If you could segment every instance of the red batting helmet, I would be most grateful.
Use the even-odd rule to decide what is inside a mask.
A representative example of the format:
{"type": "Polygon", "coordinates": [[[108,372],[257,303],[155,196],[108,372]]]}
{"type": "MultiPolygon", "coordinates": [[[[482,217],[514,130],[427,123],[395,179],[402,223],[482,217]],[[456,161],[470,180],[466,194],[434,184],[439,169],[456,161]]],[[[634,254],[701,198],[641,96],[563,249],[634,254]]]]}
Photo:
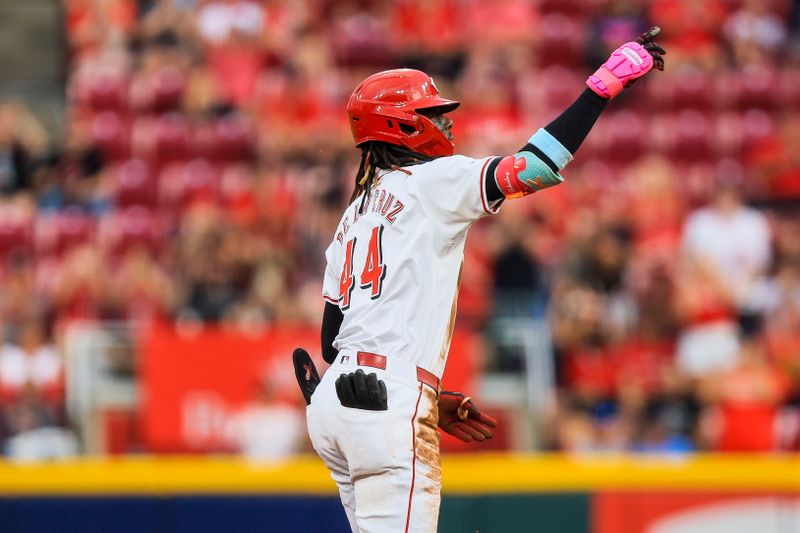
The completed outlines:
{"type": "Polygon", "coordinates": [[[446,137],[429,118],[419,113],[419,110],[437,108],[442,114],[451,111],[459,106],[460,102],[442,98],[431,77],[423,72],[411,69],[395,69],[385,71],[372,75],[359,84],[348,101],[347,110],[353,135],[357,146],[369,141],[379,141],[402,146],[416,152],[432,156],[445,156],[452,155],[454,151],[454,143],[446,137]]]}

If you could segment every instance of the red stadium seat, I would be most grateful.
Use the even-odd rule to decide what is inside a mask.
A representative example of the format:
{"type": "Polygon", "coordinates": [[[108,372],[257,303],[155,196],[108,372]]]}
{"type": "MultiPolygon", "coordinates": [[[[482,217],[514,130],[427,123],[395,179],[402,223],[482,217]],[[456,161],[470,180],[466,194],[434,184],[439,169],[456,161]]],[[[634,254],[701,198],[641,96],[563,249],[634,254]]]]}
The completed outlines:
{"type": "Polygon", "coordinates": [[[130,156],[130,133],[129,126],[126,120],[118,113],[107,111],[99,114],[94,117],[91,124],[91,134],[94,145],[98,147],[106,159],[112,161],[117,161],[130,156]]]}
{"type": "Polygon", "coordinates": [[[742,113],[725,113],[718,117],[713,137],[717,152],[722,157],[730,157],[737,158],[742,157],[745,152],[755,144],[775,135],[777,131],[776,119],[773,114],[761,109],[752,109],[742,113]]]}
{"type": "Polygon", "coordinates": [[[156,144],[155,148],[156,156],[159,161],[172,161],[184,158],[189,155],[189,146],[190,126],[188,120],[183,116],[177,113],[170,113],[159,118],[156,124],[156,144]]]}
{"type": "Polygon", "coordinates": [[[564,109],[574,101],[576,90],[580,90],[583,86],[583,78],[573,70],[559,65],[553,65],[542,70],[536,78],[540,86],[544,92],[544,103],[549,109],[558,110],[564,109]]]}
{"type": "Polygon", "coordinates": [[[191,144],[191,152],[190,157],[199,158],[214,157],[216,139],[215,132],[215,122],[197,122],[192,129],[191,144]]]}
{"type": "Polygon", "coordinates": [[[162,113],[174,110],[178,108],[182,100],[186,82],[186,77],[182,70],[174,66],[166,66],[155,73],[153,77],[150,81],[150,109],[155,112],[162,113]]]}
{"type": "Polygon", "coordinates": [[[219,181],[219,190],[221,198],[227,203],[234,203],[238,202],[244,197],[249,196],[253,188],[254,177],[250,168],[246,165],[230,165],[222,170],[219,181]]]}
{"type": "Polygon", "coordinates": [[[84,91],[83,99],[93,111],[123,111],[127,106],[127,80],[122,76],[116,73],[108,72],[91,73],[83,82],[82,87],[84,91]]]}
{"type": "Polygon", "coordinates": [[[75,207],[68,207],[62,211],[37,217],[35,237],[37,254],[39,257],[46,256],[56,256],[60,257],[75,247],[92,242],[95,236],[96,228],[96,220],[82,209],[75,207]]]}
{"type": "Polygon", "coordinates": [[[666,73],[664,73],[656,79],[652,78],[637,85],[635,97],[629,99],[630,105],[638,110],[647,110],[648,114],[657,111],[669,111],[673,109],[673,104],[675,77],[666,73]]]}
{"type": "Polygon", "coordinates": [[[183,170],[183,201],[184,205],[190,205],[196,202],[215,202],[217,199],[219,176],[215,168],[206,159],[195,159],[185,164],[183,170]]]}
{"type": "Polygon", "coordinates": [[[716,118],[713,137],[713,141],[716,153],[721,157],[741,157],[744,138],[742,123],[741,114],[737,112],[727,112],[721,114],[716,118]]]}
{"type": "Polygon", "coordinates": [[[575,20],[562,13],[553,12],[543,17],[541,25],[541,41],[538,55],[542,66],[557,64],[568,66],[577,66],[582,62],[583,56],[584,38],[585,34],[575,20]]]}
{"type": "Polygon", "coordinates": [[[744,68],[736,77],[736,104],[738,108],[743,110],[753,108],[758,108],[771,110],[775,108],[779,85],[777,76],[774,70],[767,67],[753,66],[744,68]]]}
{"type": "Polygon", "coordinates": [[[130,159],[120,164],[113,174],[116,187],[116,206],[124,208],[134,206],[143,206],[151,209],[157,207],[158,199],[158,184],[156,175],[145,161],[140,159],[130,159]]]}
{"type": "Polygon", "coordinates": [[[744,145],[748,146],[760,141],[776,133],[777,127],[773,115],[763,110],[757,109],[751,109],[741,115],[743,140],[744,145]]]}
{"type": "Polygon", "coordinates": [[[186,83],[186,76],[182,70],[172,65],[168,65],[153,72],[136,76],[131,82],[131,104],[138,113],[153,113],[162,114],[177,110],[180,106],[183,96],[186,83]]]}
{"type": "Polygon", "coordinates": [[[235,116],[223,117],[214,123],[213,130],[213,155],[217,160],[227,162],[232,162],[252,159],[254,155],[255,145],[254,135],[249,125],[241,118],[235,116]]]}
{"type": "Polygon", "coordinates": [[[541,13],[550,13],[555,12],[564,14],[568,16],[579,16],[584,12],[595,6],[591,4],[597,4],[599,0],[539,0],[537,8],[541,13]]]}
{"type": "Polygon", "coordinates": [[[604,158],[610,163],[624,163],[632,161],[641,156],[645,149],[647,140],[646,125],[640,114],[630,111],[621,111],[613,114],[605,120],[605,145],[604,158]]]}
{"type": "Polygon", "coordinates": [[[231,215],[238,220],[244,221],[254,216],[256,208],[253,190],[254,177],[252,171],[247,165],[240,164],[238,165],[231,165],[223,169],[220,177],[219,186],[220,198],[223,205],[231,215]]]}
{"type": "Polygon", "coordinates": [[[120,258],[133,248],[143,248],[154,254],[160,253],[164,235],[158,218],[149,210],[140,206],[134,206],[103,217],[100,228],[100,242],[105,251],[115,258],[120,258]]]}
{"type": "Polygon", "coordinates": [[[33,229],[30,220],[11,213],[7,217],[5,213],[0,216],[0,255],[4,260],[13,255],[30,255],[33,251],[33,229]]]}
{"type": "MultiPolygon", "coordinates": [[[[676,75],[672,76],[671,82],[671,87],[672,91],[670,104],[673,109],[692,108],[703,110],[713,108],[715,96],[713,92],[709,90],[712,80],[707,74],[699,70],[692,70],[690,71],[679,71],[676,75]]],[[[657,80],[660,82],[651,84],[652,85],[659,85],[662,80],[657,80]]]]}
{"type": "Polygon", "coordinates": [[[697,162],[706,160],[712,156],[711,136],[712,130],[712,124],[707,115],[695,110],[685,110],[678,113],[672,121],[672,130],[670,147],[671,157],[681,163],[697,162]]]}
{"type": "Polygon", "coordinates": [[[197,158],[190,161],[173,164],[164,168],[161,174],[159,194],[162,206],[176,213],[196,202],[216,202],[218,197],[219,179],[218,171],[207,159],[197,158]]]}
{"type": "Polygon", "coordinates": [[[137,122],[136,143],[136,155],[150,160],[157,166],[184,159],[190,155],[190,145],[191,129],[188,120],[183,116],[177,113],[170,113],[159,117],[154,120],[144,119],[137,122]]]}
{"type": "Polygon", "coordinates": [[[778,100],[784,109],[789,108],[800,109],[800,69],[790,69],[782,72],[779,80],[778,95],[778,100]]]}
{"type": "Polygon", "coordinates": [[[386,28],[377,17],[367,12],[363,12],[345,16],[336,17],[333,21],[333,27],[331,35],[336,37],[331,41],[331,49],[338,64],[345,65],[383,65],[391,55],[386,28]]]}

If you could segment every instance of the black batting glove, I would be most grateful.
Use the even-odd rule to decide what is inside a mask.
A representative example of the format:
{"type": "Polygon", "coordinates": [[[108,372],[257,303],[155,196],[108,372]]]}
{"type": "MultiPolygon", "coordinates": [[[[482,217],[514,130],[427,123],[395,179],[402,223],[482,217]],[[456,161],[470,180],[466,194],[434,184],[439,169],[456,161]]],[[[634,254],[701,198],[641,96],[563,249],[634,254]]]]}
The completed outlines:
{"type": "Polygon", "coordinates": [[[369,410],[387,410],[388,406],[386,386],[383,381],[378,379],[375,373],[366,374],[361,368],[348,374],[341,374],[335,383],[336,392],[341,404],[345,407],[369,410]]]}

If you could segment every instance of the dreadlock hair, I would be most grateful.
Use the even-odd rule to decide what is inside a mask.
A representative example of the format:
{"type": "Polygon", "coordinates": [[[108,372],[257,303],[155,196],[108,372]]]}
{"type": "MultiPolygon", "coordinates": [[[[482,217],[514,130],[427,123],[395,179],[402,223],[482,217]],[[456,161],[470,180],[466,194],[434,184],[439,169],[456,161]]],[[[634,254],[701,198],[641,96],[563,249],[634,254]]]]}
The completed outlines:
{"type": "Polygon", "coordinates": [[[369,141],[360,146],[362,155],[358,171],[356,175],[354,188],[350,200],[350,204],[364,191],[364,195],[359,208],[359,213],[363,213],[366,202],[370,194],[375,178],[376,169],[389,169],[400,170],[409,174],[411,173],[403,168],[433,160],[437,157],[415,152],[402,146],[376,141],[369,141]]]}

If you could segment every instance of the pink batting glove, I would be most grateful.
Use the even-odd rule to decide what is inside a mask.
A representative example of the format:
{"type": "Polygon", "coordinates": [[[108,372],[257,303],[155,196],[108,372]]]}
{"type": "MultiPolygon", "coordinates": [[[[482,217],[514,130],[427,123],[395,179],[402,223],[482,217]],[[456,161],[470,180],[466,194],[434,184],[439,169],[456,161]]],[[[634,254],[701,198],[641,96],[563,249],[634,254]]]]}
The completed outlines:
{"type": "Polygon", "coordinates": [[[660,28],[655,27],[642,35],[634,42],[625,43],[614,51],[606,62],[593,74],[586,81],[587,86],[593,91],[603,98],[612,99],[638,79],[646,74],[655,67],[663,71],[663,59],[660,55],[666,52],[651,40],[660,32],[660,28]]]}

